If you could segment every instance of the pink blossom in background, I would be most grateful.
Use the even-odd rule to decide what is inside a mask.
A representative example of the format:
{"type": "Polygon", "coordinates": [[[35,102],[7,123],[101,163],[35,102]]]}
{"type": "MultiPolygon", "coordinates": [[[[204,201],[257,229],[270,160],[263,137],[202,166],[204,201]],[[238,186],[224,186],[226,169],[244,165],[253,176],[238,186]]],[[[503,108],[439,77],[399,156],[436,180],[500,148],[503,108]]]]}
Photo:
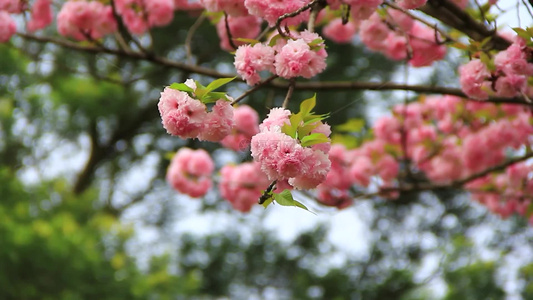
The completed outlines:
{"type": "Polygon", "coordinates": [[[345,0],[344,2],[350,5],[351,9],[350,14],[352,19],[356,21],[360,21],[368,19],[376,10],[383,2],[383,0],[345,0]]]}
{"type": "Polygon", "coordinates": [[[391,31],[387,26],[382,20],[378,13],[373,13],[369,19],[362,22],[361,23],[359,31],[359,36],[361,40],[369,49],[377,51],[383,51],[386,47],[385,43],[388,35],[391,31]]]}
{"type": "MultiPolygon", "coordinates": [[[[309,3],[309,0],[285,0],[281,1],[277,0],[245,0],[245,5],[249,13],[265,20],[268,22],[269,26],[274,26],[276,23],[279,17],[287,13],[293,12],[299,9],[308,3],[309,3]]],[[[286,19],[281,23],[282,26],[289,25],[297,25],[309,18],[309,10],[308,10],[296,16],[286,19]]]]}
{"type": "Polygon", "coordinates": [[[221,144],[225,147],[229,148],[236,151],[242,151],[249,147],[252,137],[259,132],[259,118],[257,112],[248,105],[243,105],[235,108],[234,111],[234,116],[235,126],[232,133],[226,137],[222,141],[221,139],[221,144]]]}
{"type": "Polygon", "coordinates": [[[214,170],[214,164],[208,153],[204,149],[194,150],[187,148],[180,148],[178,152],[174,155],[168,168],[166,177],[167,181],[175,190],[193,197],[200,197],[205,195],[212,186],[212,182],[211,177],[214,170]]]}
{"type": "Polygon", "coordinates": [[[31,18],[27,25],[28,31],[32,32],[38,30],[42,29],[46,27],[52,23],[52,19],[53,17],[51,7],[51,0],[36,0],[33,4],[31,10],[31,18]]]}
{"type": "Polygon", "coordinates": [[[207,11],[212,12],[216,12],[223,11],[227,13],[228,15],[236,17],[246,16],[248,15],[248,11],[244,4],[244,0],[200,0],[200,3],[205,7],[207,11]]]}
{"type": "Polygon", "coordinates": [[[174,0],[152,0],[148,1],[140,0],[117,0],[115,1],[117,12],[122,18],[128,30],[135,34],[143,34],[150,28],[156,26],[164,26],[169,24],[172,20],[174,16],[174,0]]]}
{"type": "Polygon", "coordinates": [[[397,0],[396,3],[399,6],[405,9],[413,9],[418,8],[426,4],[427,0],[397,0]]]}
{"type": "Polygon", "coordinates": [[[89,2],[81,0],[82,1],[69,1],[65,2],[58,14],[57,19],[58,32],[62,35],[70,37],[79,40],[85,40],[89,37],[92,39],[98,39],[117,30],[117,25],[114,19],[111,6],[94,1],[89,2]]]}
{"type": "Polygon", "coordinates": [[[324,36],[332,40],[337,43],[350,43],[357,31],[357,27],[355,23],[351,21],[346,24],[342,24],[342,20],[338,18],[331,21],[323,28],[322,32],[324,36]]]}
{"type": "Polygon", "coordinates": [[[27,10],[27,2],[22,0],[0,0],[0,11],[4,11],[8,13],[17,14],[22,13],[26,8],[27,10]]]}
{"type": "Polygon", "coordinates": [[[198,140],[202,140],[216,142],[220,141],[230,134],[231,134],[232,130],[235,125],[233,118],[233,112],[234,110],[229,101],[224,100],[220,98],[213,107],[211,112],[208,113],[204,121],[204,127],[198,136],[198,140]]]}
{"type": "Polygon", "coordinates": [[[437,43],[438,34],[436,35],[434,29],[426,26],[419,22],[415,22],[409,33],[410,35],[409,43],[413,51],[413,56],[409,62],[414,67],[430,66],[433,62],[443,59],[446,53],[446,47],[437,43]]]}
{"type": "Polygon", "coordinates": [[[13,34],[14,35],[16,31],[16,25],[14,21],[9,14],[5,11],[0,11],[0,42],[3,43],[9,41],[9,40],[13,34]]]}
{"type": "Polygon", "coordinates": [[[270,182],[266,176],[261,170],[259,164],[254,162],[240,164],[235,166],[231,165],[224,166],[221,170],[221,180],[219,184],[220,191],[223,198],[230,202],[234,209],[244,212],[250,211],[253,205],[257,204],[263,190],[264,190],[269,186],[270,182]]]}
{"type": "Polygon", "coordinates": [[[461,88],[464,93],[471,98],[483,100],[488,98],[488,93],[485,91],[490,88],[490,82],[486,81],[490,78],[490,73],[484,63],[477,59],[474,59],[468,63],[459,67],[459,72],[461,88]]]}
{"type": "Polygon", "coordinates": [[[414,19],[410,17],[410,16],[399,10],[393,9],[388,9],[387,12],[387,17],[391,19],[391,23],[399,27],[402,31],[407,32],[409,32],[412,28],[414,24],[414,19]]]}
{"type": "MultiPolygon", "coordinates": [[[[260,26],[261,20],[254,16],[250,16],[238,17],[228,16],[227,20],[232,39],[233,39],[233,44],[237,46],[237,47],[245,43],[235,40],[239,38],[254,39],[260,32],[260,26]]],[[[217,32],[220,39],[220,47],[227,51],[234,51],[230,43],[226,28],[226,23],[225,18],[220,18],[220,19],[216,26],[217,32]]]]}

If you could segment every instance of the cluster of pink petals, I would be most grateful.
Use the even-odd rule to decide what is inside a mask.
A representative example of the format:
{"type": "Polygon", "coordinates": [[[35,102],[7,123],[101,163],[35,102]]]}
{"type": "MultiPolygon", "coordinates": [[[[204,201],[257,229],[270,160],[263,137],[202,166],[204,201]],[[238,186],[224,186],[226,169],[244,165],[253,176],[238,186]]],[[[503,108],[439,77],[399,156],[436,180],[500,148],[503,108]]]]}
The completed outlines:
{"type": "Polygon", "coordinates": [[[273,65],[275,52],[273,48],[261,43],[258,43],[252,46],[248,45],[243,45],[238,48],[235,54],[235,60],[234,64],[237,72],[249,85],[254,85],[260,81],[261,79],[259,72],[267,70],[274,71],[273,65]]]}
{"type": "Polygon", "coordinates": [[[517,39],[511,46],[495,55],[494,60],[495,69],[492,73],[481,60],[477,59],[472,60],[459,68],[460,82],[463,92],[468,96],[475,99],[486,100],[492,94],[503,97],[515,97],[527,92],[528,86],[528,77],[533,76],[533,63],[528,62],[531,57],[522,39],[517,39]]]}
{"type": "Polygon", "coordinates": [[[167,181],[173,188],[181,193],[186,194],[192,197],[200,197],[205,195],[212,186],[212,182],[211,177],[214,170],[214,164],[208,153],[204,149],[194,150],[187,148],[181,148],[173,157],[167,171],[166,178],[167,181]]]}
{"type": "Polygon", "coordinates": [[[3,42],[7,42],[16,31],[16,26],[15,21],[11,18],[10,14],[5,11],[0,11],[0,42],[5,43],[3,42]]]}
{"type": "MultiPolygon", "coordinates": [[[[237,47],[245,43],[237,40],[239,38],[250,39],[254,39],[260,32],[260,27],[261,23],[260,19],[254,16],[246,16],[238,17],[228,16],[227,21],[230,33],[233,40],[233,45],[237,46],[237,47]]],[[[220,19],[216,26],[217,32],[220,39],[220,47],[224,50],[229,51],[233,51],[235,50],[232,46],[229,40],[228,31],[226,27],[226,22],[225,18],[220,18],[220,19]]]]}
{"type": "Polygon", "coordinates": [[[172,20],[174,16],[174,0],[116,0],[115,2],[118,14],[120,14],[128,30],[136,34],[143,34],[151,27],[168,25],[172,20]]]}
{"type": "Polygon", "coordinates": [[[219,142],[224,146],[235,151],[242,151],[246,149],[250,146],[251,139],[255,134],[259,133],[259,118],[257,112],[251,107],[246,105],[242,105],[234,109],[234,117],[235,125],[233,129],[231,134],[227,136],[219,142]]]}
{"type": "MultiPolygon", "coordinates": [[[[219,99],[213,107],[211,112],[207,112],[207,107],[200,100],[194,99],[187,93],[166,87],[162,93],[158,104],[163,126],[169,134],[178,136],[184,139],[189,138],[197,138],[201,140],[217,142],[223,139],[231,133],[235,123],[233,117],[233,108],[229,102],[223,99],[219,99]]],[[[192,85],[189,80],[186,84],[192,85]]]]}
{"type": "Polygon", "coordinates": [[[19,0],[0,0],[0,11],[4,11],[8,13],[16,14],[20,14],[21,13],[26,9],[27,9],[27,1],[19,0]]]}
{"type": "MultiPolygon", "coordinates": [[[[251,150],[253,159],[261,164],[261,168],[267,175],[270,180],[288,180],[288,183],[295,188],[302,189],[312,189],[325,180],[331,164],[326,152],[329,151],[329,141],[325,148],[318,144],[309,147],[303,147],[298,140],[282,132],[280,126],[289,122],[290,111],[278,108],[272,110],[270,114],[260,126],[260,133],[252,137],[251,144],[251,150]]],[[[322,123],[322,126],[318,126],[312,133],[319,132],[329,132],[329,126],[322,123]]]]}
{"type": "Polygon", "coordinates": [[[399,7],[406,9],[415,9],[420,7],[426,4],[427,0],[397,0],[396,2],[399,7]]]}
{"type": "Polygon", "coordinates": [[[234,209],[244,212],[250,211],[253,205],[257,203],[264,190],[269,186],[270,182],[266,176],[261,170],[259,164],[254,162],[248,162],[236,166],[232,165],[226,165],[220,170],[221,176],[221,180],[219,184],[220,191],[223,198],[230,202],[234,209]]]}
{"type": "Polygon", "coordinates": [[[261,79],[260,72],[267,70],[273,72],[277,75],[288,79],[300,76],[310,78],[320,73],[326,68],[326,64],[325,60],[327,56],[324,43],[322,41],[317,44],[316,41],[321,39],[318,34],[306,31],[295,34],[297,38],[286,41],[280,38],[277,44],[272,47],[262,43],[258,43],[253,46],[247,45],[240,46],[235,53],[235,60],[234,64],[239,75],[246,80],[249,85],[256,85],[261,79]]]}
{"type": "Polygon", "coordinates": [[[350,162],[351,156],[347,149],[342,144],[333,144],[328,154],[331,162],[331,168],[324,182],[317,187],[317,196],[320,203],[330,206],[334,206],[340,209],[348,207],[354,202],[350,195],[349,190],[353,183],[350,177],[350,162]]]}
{"type": "Polygon", "coordinates": [[[223,11],[227,13],[228,15],[237,17],[244,16],[248,16],[248,10],[244,4],[245,0],[200,0],[200,3],[204,6],[207,11],[212,12],[216,12],[223,11]]]}
{"type": "Polygon", "coordinates": [[[530,206],[531,206],[533,197],[533,163],[523,162],[511,166],[501,173],[488,175],[471,182],[467,186],[467,190],[469,190],[473,199],[487,206],[489,210],[505,218],[515,214],[529,217],[529,222],[533,225],[533,217],[527,214],[530,206]]]}
{"type": "Polygon", "coordinates": [[[408,62],[414,67],[418,67],[429,66],[435,61],[443,59],[446,53],[446,49],[444,45],[440,45],[436,39],[435,31],[419,22],[413,20],[405,14],[391,9],[388,22],[389,23],[397,26],[398,30],[392,30],[384,21],[381,16],[377,13],[372,14],[368,19],[361,22],[359,30],[359,36],[361,40],[369,49],[380,52],[394,60],[402,60],[407,58],[408,49],[412,50],[412,56],[408,62]]]}
{"type": "Polygon", "coordinates": [[[32,6],[31,11],[31,18],[28,23],[27,27],[29,31],[34,31],[42,29],[46,27],[52,23],[52,18],[53,18],[51,6],[51,0],[36,0],[32,6]]]}
{"type": "MultiPolygon", "coordinates": [[[[382,117],[373,128],[376,138],[373,142],[379,142],[391,149],[395,149],[402,157],[401,132],[405,132],[406,156],[414,163],[415,169],[424,172],[427,177],[434,182],[441,183],[448,183],[471,175],[501,163],[505,160],[506,151],[519,149],[522,145],[530,143],[533,132],[533,115],[522,107],[514,105],[499,105],[471,102],[463,103],[460,98],[452,96],[428,97],[424,102],[418,102],[403,106],[396,107],[392,117],[382,117]]],[[[376,154],[369,156],[375,160],[376,154]]]]}
{"type": "Polygon", "coordinates": [[[326,37],[337,43],[350,43],[353,38],[357,32],[357,25],[355,22],[351,21],[345,24],[342,24],[342,20],[340,18],[336,18],[328,23],[323,29],[322,33],[326,37]]]}
{"type": "MultiPolygon", "coordinates": [[[[284,1],[276,0],[245,0],[244,3],[250,14],[261,18],[267,21],[271,27],[275,25],[279,17],[285,14],[294,12],[310,2],[309,0],[282,0],[284,1]]],[[[282,26],[289,25],[297,25],[309,18],[309,12],[307,9],[306,11],[290,18],[286,18],[281,24],[282,26]]]]}
{"type": "Polygon", "coordinates": [[[10,14],[21,14],[29,10],[31,13],[31,17],[28,23],[27,27],[29,31],[35,31],[44,28],[49,25],[52,21],[51,0],[36,0],[30,10],[28,6],[28,1],[16,0],[0,0],[0,43],[4,43],[10,40],[10,39],[16,32],[16,23],[10,14]]]}
{"type": "Polygon", "coordinates": [[[57,17],[58,32],[62,35],[74,38],[78,40],[97,39],[102,37],[117,30],[117,24],[113,16],[111,5],[105,5],[100,2],[94,1],[87,1],[81,0],[79,1],[67,1],[62,7],[57,17]]]}

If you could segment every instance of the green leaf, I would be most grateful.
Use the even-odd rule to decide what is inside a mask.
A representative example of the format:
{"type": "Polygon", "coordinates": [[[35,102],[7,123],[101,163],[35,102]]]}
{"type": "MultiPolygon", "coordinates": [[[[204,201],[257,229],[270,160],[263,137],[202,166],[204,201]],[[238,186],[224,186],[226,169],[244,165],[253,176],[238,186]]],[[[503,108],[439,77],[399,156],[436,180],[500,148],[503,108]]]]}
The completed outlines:
{"type": "Polygon", "coordinates": [[[314,129],[320,124],[316,122],[315,122],[311,124],[307,124],[303,126],[298,127],[297,132],[299,137],[304,137],[308,135],[314,129]]]}
{"type": "Polygon", "coordinates": [[[358,132],[362,130],[366,122],[362,119],[355,118],[349,120],[345,123],[337,126],[335,128],[336,131],[345,132],[358,132]]]}
{"type": "Polygon", "coordinates": [[[302,118],[300,113],[296,114],[292,114],[289,119],[290,121],[290,125],[288,124],[284,124],[281,129],[283,133],[287,134],[293,138],[297,138],[297,130],[299,126],[302,121],[302,118]]]}
{"type": "Polygon", "coordinates": [[[260,41],[259,40],[244,38],[234,38],[233,40],[249,44],[253,45],[252,46],[258,43],[260,43],[260,41]]]}
{"type": "Polygon", "coordinates": [[[283,38],[285,38],[280,35],[281,34],[277,34],[273,37],[272,37],[268,45],[271,47],[275,45],[276,45],[276,44],[278,40],[278,39],[283,38]]]}
{"type": "Polygon", "coordinates": [[[279,205],[286,206],[293,206],[301,208],[309,211],[306,206],[301,203],[297,201],[293,198],[290,190],[286,189],[280,193],[274,193],[274,198],[279,205]]]}
{"type": "Polygon", "coordinates": [[[185,84],[183,83],[172,83],[170,86],[171,89],[173,89],[181,91],[190,93],[194,93],[194,90],[185,84]]]}
{"type": "Polygon", "coordinates": [[[301,139],[301,146],[303,147],[315,145],[315,144],[326,143],[330,141],[329,139],[325,134],[321,133],[313,133],[311,134],[306,136],[301,139]]]}
{"type": "Polygon", "coordinates": [[[206,92],[210,92],[234,80],[237,77],[233,77],[231,78],[222,78],[215,80],[209,84],[206,88],[206,92]]]}
{"type": "Polygon", "coordinates": [[[517,34],[519,36],[527,40],[528,40],[532,37],[531,36],[528,31],[525,30],[521,28],[517,27],[513,28],[512,28],[517,34]]]}
{"type": "Polygon", "coordinates": [[[318,39],[315,39],[308,44],[311,47],[317,46],[325,42],[324,41],[324,40],[320,38],[316,38],[318,39]]]}
{"type": "Polygon", "coordinates": [[[316,92],[312,97],[303,101],[302,102],[300,105],[300,114],[304,117],[308,116],[316,104],[316,92]]]}
{"type": "Polygon", "coordinates": [[[230,100],[224,92],[210,92],[199,99],[203,102],[202,103],[206,104],[215,102],[220,99],[223,99],[227,101],[231,101],[230,100]]]}
{"type": "Polygon", "coordinates": [[[273,202],[274,198],[272,197],[269,198],[261,204],[264,208],[266,208],[273,202]]]}

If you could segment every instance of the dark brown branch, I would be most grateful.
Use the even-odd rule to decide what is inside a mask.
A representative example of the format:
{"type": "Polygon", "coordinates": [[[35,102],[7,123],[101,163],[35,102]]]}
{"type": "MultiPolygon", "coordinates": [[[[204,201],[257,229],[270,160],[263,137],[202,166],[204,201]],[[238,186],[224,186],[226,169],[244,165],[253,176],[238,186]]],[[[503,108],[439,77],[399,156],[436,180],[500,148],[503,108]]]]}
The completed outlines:
{"type": "Polygon", "coordinates": [[[507,161],[503,163],[474,174],[459,180],[453,181],[447,184],[433,184],[429,183],[427,184],[407,185],[402,187],[396,188],[384,188],[380,191],[387,193],[388,192],[413,192],[433,190],[440,190],[454,188],[462,188],[466,184],[475,180],[481,178],[494,172],[501,171],[517,163],[533,158],[533,152],[520,157],[515,158],[507,161]]]}
{"type": "Polygon", "coordinates": [[[422,7],[419,10],[451,27],[456,29],[464,33],[474,40],[481,41],[488,37],[492,37],[491,41],[487,44],[488,48],[499,50],[505,50],[510,44],[510,42],[498,35],[495,30],[489,29],[484,24],[479,22],[474,19],[466,12],[450,1],[448,0],[430,0],[422,7]]]}
{"type": "MultiPolygon", "coordinates": [[[[348,90],[371,90],[375,91],[396,90],[405,90],[419,93],[436,94],[444,94],[457,96],[466,98],[466,96],[460,89],[436,86],[422,85],[416,85],[400,84],[392,82],[367,82],[345,81],[330,81],[332,82],[323,81],[321,82],[295,82],[295,90],[329,91],[348,90]]],[[[495,97],[491,97],[487,100],[481,100],[469,99],[467,100],[484,102],[513,104],[532,105],[520,97],[511,98],[495,97]]],[[[277,88],[284,89],[289,88],[289,83],[280,81],[273,81],[270,85],[277,88]]]]}
{"type": "MultiPolygon", "coordinates": [[[[52,43],[59,46],[83,52],[92,53],[103,53],[126,57],[132,59],[149,61],[160,65],[185,71],[191,73],[199,74],[217,78],[225,78],[234,77],[235,74],[220,73],[212,69],[179,62],[156,56],[150,56],[143,53],[135,52],[127,52],[120,50],[87,46],[61,39],[37,36],[23,33],[17,33],[20,37],[41,43],[52,43]]],[[[435,86],[398,84],[391,82],[363,82],[341,81],[329,82],[296,82],[294,86],[295,90],[312,90],[317,91],[340,90],[373,90],[377,91],[392,90],[406,90],[419,93],[438,94],[448,94],[463,97],[467,97],[460,89],[435,86]]],[[[519,97],[512,98],[492,97],[484,102],[530,105],[530,103],[519,97]]],[[[281,89],[288,89],[289,83],[285,81],[272,81],[268,86],[281,89]]],[[[236,81],[243,81],[240,77],[236,77],[236,81]]]]}

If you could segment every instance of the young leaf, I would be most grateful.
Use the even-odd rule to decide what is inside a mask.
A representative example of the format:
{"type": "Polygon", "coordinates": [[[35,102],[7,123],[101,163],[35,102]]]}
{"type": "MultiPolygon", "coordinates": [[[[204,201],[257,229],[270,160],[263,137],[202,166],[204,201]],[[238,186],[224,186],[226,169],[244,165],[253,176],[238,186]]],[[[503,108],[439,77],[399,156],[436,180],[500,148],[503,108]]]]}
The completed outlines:
{"type": "Polygon", "coordinates": [[[279,34],[277,34],[273,37],[272,37],[268,45],[268,46],[272,47],[272,46],[276,45],[278,39],[283,38],[285,38],[279,34]]]}
{"type": "Polygon", "coordinates": [[[194,90],[188,86],[183,83],[172,83],[170,86],[171,89],[173,89],[181,91],[190,93],[194,93],[194,90]]]}
{"type": "Polygon", "coordinates": [[[253,45],[252,46],[258,43],[260,43],[260,41],[254,39],[240,38],[235,38],[232,40],[241,42],[245,43],[253,45]]]}
{"type": "Polygon", "coordinates": [[[237,77],[234,77],[230,78],[222,78],[215,80],[209,84],[206,88],[206,91],[207,93],[217,89],[218,88],[230,82],[236,78],[237,77]]]}
{"type": "Polygon", "coordinates": [[[304,117],[308,116],[316,104],[316,94],[314,94],[313,97],[310,98],[303,101],[302,102],[300,105],[300,111],[299,113],[304,117]]]}
{"type": "Polygon", "coordinates": [[[285,190],[278,194],[279,193],[274,193],[274,198],[279,205],[286,206],[293,206],[301,208],[309,211],[306,206],[301,203],[297,201],[293,198],[290,190],[286,189],[285,190]]]}
{"type": "Polygon", "coordinates": [[[308,135],[314,129],[320,124],[316,122],[313,123],[309,124],[306,124],[303,126],[298,127],[297,132],[299,137],[304,137],[308,135]]]}
{"type": "Polygon", "coordinates": [[[224,92],[210,92],[202,97],[200,100],[202,101],[202,103],[206,104],[215,102],[220,99],[223,99],[227,101],[230,101],[224,92]]]}
{"type": "Polygon", "coordinates": [[[313,133],[311,134],[306,136],[301,139],[301,145],[302,147],[311,146],[316,144],[325,143],[330,141],[328,137],[325,134],[321,133],[313,133]]]}
{"type": "Polygon", "coordinates": [[[273,202],[274,198],[272,197],[269,198],[261,204],[265,209],[273,202]]]}

